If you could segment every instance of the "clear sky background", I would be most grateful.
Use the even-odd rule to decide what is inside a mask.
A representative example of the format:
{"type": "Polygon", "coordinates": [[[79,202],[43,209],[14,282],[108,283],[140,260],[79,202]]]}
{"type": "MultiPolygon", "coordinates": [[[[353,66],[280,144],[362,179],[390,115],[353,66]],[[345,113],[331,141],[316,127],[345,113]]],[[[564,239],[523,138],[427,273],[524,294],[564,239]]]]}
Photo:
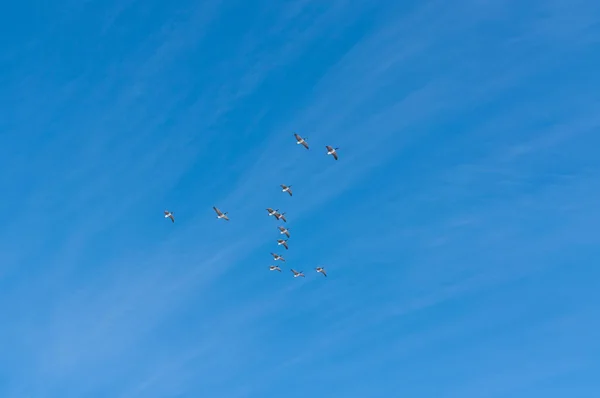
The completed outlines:
{"type": "Polygon", "coordinates": [[[600,214],[600,2],[590,0],[288,1],[27,0],[3,5],[0,62],[0,179],[4,217],[0,232],[0,397],[5,398],[163,398],[168,397],[285,398],[502,398],[545,397],[590,398],[600,396],[600,344],[599,340],[600,214]],[[291,235],[288,252],[276,245],[278,222],[266,214],[266,206],[286,211],[291,235]],[[283,273],[269,272],[272,251],[286,256],[283,273]],[[294,131],[308,137],[309,151],[294,143],[294,131]],[[229,212],[230,222],[216,219],[212,205],[229,212]],[[339,162],[326,155],[325,144],[339,147],[339,162]],[[293,198],[280,191],[281,183],[294,185],[293,198]],[[175,225],[162,216],[165,208],[175,212],[175,225]],[[290,267],[305,271],[306,278],[292,278],[290,267]],[[318,264],[327,267],[328,279],[313,270],[318,264]]]}

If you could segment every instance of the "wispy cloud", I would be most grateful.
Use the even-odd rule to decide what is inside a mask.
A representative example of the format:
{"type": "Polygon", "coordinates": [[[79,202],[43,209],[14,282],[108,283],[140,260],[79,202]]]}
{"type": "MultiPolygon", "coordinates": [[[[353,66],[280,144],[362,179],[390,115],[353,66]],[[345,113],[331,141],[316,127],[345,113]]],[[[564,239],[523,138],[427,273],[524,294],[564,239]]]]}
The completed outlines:
{"type": "MultiPolygon", "coordinates": [[[[566,59],[593,42],[597,33],[583,9],[566,14],[558,2],[528,5],[471,1],[361,7],[343,0],[326,5],[311,1],[268,7],[212,2],[178,10],[166,7],[158,25],[127,51],[117,49],[97,66],[82,62],[69,78],[49,80],[46,72],[33,66],[0,97],[22,90],[32,97],[13,102],[7,126],[23,125],[33,108],[40,111],[25,135],[33,142],[10,156],[11,172],[0,172],[1,182],[15,193],[5,199],[5,208],[15,208],[14,219],[3,226],[2,312],[10,319],[0,337],[16,344],[3,350],[2,357],[19,359],[3,396],[96,396],[144,397],[201,394],[241,397],[268,396],[279,387],[288,397],[350,395],[387,396],[400,388],[399,380],[423,381],[424,358],[441,363],[430,370],[451,395],[495,388],[516,379],[513,371],[490,377],[500,367],[489,366],[471,383],[448,382],[441,369],[458,352],[442,348],[453,344],[478,364],[485,347],[465,342],[519,322],[543,309],[541,287],[527,305],[527,291],[562,263],[560,254],[598,243],[591,227],[596,220],[593,203],[598,199],[598,163],[591,150],[598,125],[595,94],[576,78],[550,87],[540,74],[565,76],[566,59]],[[278,235],[263,208],[277,206],[288,212],[292,234],[285,274],[268,273],[268,249],[278,235]],[[357,380],[376,376],[378,372],[393,382],[366,390],[357,380]],[[296,146],[292,136],[293,131],[309,137],[310,151],[296,146]],[[230,212],[230,223],[214,219],[212,204],[230,212]],[[338,162],[325,155],[325,144],[341,147],[338,162]],[[282,182],[296,186],[293,199],[277,191],[282,182]],[[305,270],[306,280],[291,279],[289,266],[305,270]],[[175,225],[161,218],[164,207],[176,212],[175,225]],[[325,265],[331,273],[327,280],[314,272],[315,265],[325,265]],[[554,36],[585,40],[572,47],[554,36]],[[237,5],[253,15],[238,22],[237,5]],[[319,391],[305,382],[311,380],[323,387],[319,391]],[[547,27],[561,25],[556,35],[547,27]]],[[[124,11],[143,13],[139,2],[110,5],[97,22],[104,40],[124,28],[124,11]]],[[[564,367],[551,365],[514,382],[511,393],[538,378],[586,365],[586,358],[576,358],[564,367]]],[[[535,331],[549,331],[572,307],[540,315],[535,331]]],[[[542,356],[532,351],[531,364],[540,365],[542,356]]]]}

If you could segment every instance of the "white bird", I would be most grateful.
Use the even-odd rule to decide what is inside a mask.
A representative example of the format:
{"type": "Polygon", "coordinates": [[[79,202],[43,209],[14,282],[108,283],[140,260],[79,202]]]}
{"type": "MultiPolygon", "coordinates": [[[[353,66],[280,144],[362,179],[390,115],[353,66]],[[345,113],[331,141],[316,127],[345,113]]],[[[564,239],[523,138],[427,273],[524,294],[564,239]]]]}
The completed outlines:
{"type": "Polygon", "coordinates": [[[303,138],[297,134],[295,133],[294,132],[295,139],[296,137],[297,144],[301,144],[302,145],[307,149],[309,149],[308,143],[307,142],[305,138],[303,138]]]}
{"type": "Polygon", "coordinates": [[[268,211],[270,217],[271,216],[275,216],[277,218],[278,213],[277,213],[279,209],[275,209],[275,210],[271,208],[267,208],[266,210],[268,211]]]}
{"type": "Polygon", "coordinates": [[[321,267],[316,267],[316,272],[323,274],[326,278],[327,276],[325,269],[321,267]]]}
{"type": "Polygon", "coordinates": [[[285,262],[285,259],[281,256],[277,254],[273,253],[271,253],[271,254],[276,262],[278,260],[285,262]]]}
{"type": "Polygon", "coordinates": [[[295,278],[298,277],[305,277],[304,273],[301,271],[299,272],[293,269],[291,269],[291,272],[293,272],[295,278]]]}
{"type": "Polygon", "coordinates": [[[170,218],[174,224],[174,217],[173,213],[167,210],[164,211],[165,218],[170,218]]]}
{"type": "Polygon", "coordinates": [[[288,249],[287,240],[279,239],[278,241],[277,239],[278,245],[284,246],[286,250],[288,249]]]}
{"type": "Polygon", "coordinates": [[[277,271],[282,272],[279,266],[272,265],[269,267],[270,271],[277,271]]]}
{"type": "Polygon", "coordinates": [[[284,220],[282,221],[287,222],[286,217],[285,219],[285,214],[287,213],[283,212],[285,213],[275,213],[275,217],[279,220],[284,220]]]}
{"type": "Polygon", "coordinates": [[[224,219],[228,221],[229,221],[229,219],[227,215],[229,213],[225,212],[221,212],[218,208],[213,206],[214,211],[217,213],[217,218],[220,219],[224,219]]]}
{"type": "Polygon", "coordinates": [[[292,191],[291,189],[292,185],[287,186],[283,184],[281,184],[282,190],[282,192],[287,192],[291,197],[292,195],[292,191]]]}
{"type": "Polygon", "coordinates": [[[284,234],[289,238],[290,236],[289,229],[281,226],[278,226],[279,231],[280,229],[280,234],[284,234]]]}
{"type": "Polygon", "coordinates": [[[335,160],[338,160],[338,156],[336,151],[340,148],[334,148],[328,145],[327,144],[326,148],[328,152],[327,151],[327,155],[332,155],[335,160]]]}

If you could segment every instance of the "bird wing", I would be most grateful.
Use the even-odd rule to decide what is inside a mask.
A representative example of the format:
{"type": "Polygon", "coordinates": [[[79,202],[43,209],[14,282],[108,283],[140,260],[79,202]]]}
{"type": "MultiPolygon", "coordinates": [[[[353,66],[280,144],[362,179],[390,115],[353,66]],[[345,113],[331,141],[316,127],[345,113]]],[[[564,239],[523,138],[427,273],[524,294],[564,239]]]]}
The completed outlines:
{"type": "Polygon", "coordinates": [[[334,151],[332,155],[335,160],[338,160],[338,156],[336,152],[335,153],[334,151]]]}
{"type": "Polygon", "coordinates": [[[282,245],[284,246],[287,251],[288,247],[288,246],[286,242],[285,241],[282,245]]]}
{"type": "Polygon", "coordinates": [[[169,216],[169,217],[172,221],[174,223],[175,219],[174,221],[174,217],[171,213],[169,216]]]}
{"type": "Polygon", "coordinates": [[[292,196],[292,191],[289,187],[287,191],[290,196],[292,196]]]}
{"type": "Polygon", "coordinates": [[[289,232],[287,232],[286,230],[285,234],[289,239],[290,236],[289,232]]]}
{"type": "Polygon", "coordinates": [[[309,149],[309,146],[307,142],[306,141],[302,141],[301,144],[303,146],[307,149],[309,149]]]}
{"type": "Polygon", "coordinates": [[[328,152],[331,152],[332,151],[332,147],[328,145],[327,144],[326,148],[328,152]]]}
{"type": "Polygon", "coordinates": [[[214,211],[218,214],[216,215],[220,215],[218,216],[222,215],[221,211],[217,208],[213,206],[214,211]]]}

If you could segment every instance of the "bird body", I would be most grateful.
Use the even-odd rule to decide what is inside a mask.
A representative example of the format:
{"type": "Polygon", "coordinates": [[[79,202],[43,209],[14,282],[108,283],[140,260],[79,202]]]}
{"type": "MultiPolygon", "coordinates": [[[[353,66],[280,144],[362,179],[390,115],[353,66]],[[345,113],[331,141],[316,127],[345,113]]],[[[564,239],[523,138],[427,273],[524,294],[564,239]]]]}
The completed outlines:
{"type": "Polygon", "coordinates": [[[271,254],[273,257],[275,261],[280,261],[285,262],[285,259],[281,256],[275,253],[271,253],[271,254]]]}
{"type": "Polygon", "coordinates": [[[327,276],[325,269],[322,267],[316,267],[316,272],[323,274],[326,278],[327,276]]]}
{"type": "Polygon", "coordinates": [[[269,267],[270,271],[276,271],[281,272],[281,270],[279,266],[272,265],[269,267]]]}
{"type": "Polygon", "coordinates": [[[287,213],[283,212],[285,213],[275,213],[274,216],[279,220],[284,220],[282,221],[287,222],[286,217],[285,219],[285,214],[287,213]]]}
{"type": "Polygon", "coordinates": [[[164,213],[164,217],[166,218],[170,218],[174,224],[174,217],[173,213],[167,210],[165,210],[164,213]]]}
{"type": "Polygon", "coordinates": [[[338,156],[336,151],[340,148],[334,148],[331,146],[327,145],[326,147],[327,151],[327,155],[332,155],[335,160],[338,160],[338,156]]]}
{"type": "Polygon", "coordinates": [[[289,238],[290,236],[289,229],[281,226],[278,226],[279,231],[280,229],[280,234],[284,234],[289,238]]]}
{"type": "Polygon", "coordinates": [[[275,216],[277,219],[278,212],[277,214],[278,210],[278,209],[267,208],[266,210],[268,211],[270,217],[271,216],[275,216]]]}
{"type": "Polygon", "coordinates": [[[287,240],[281,239],[280,239],[276,242],[278,242],[278,245],[280,245],[284,247],[285,247],[286,251],[288,249],[287,240]]]}
{"type": "Polygon", "coordinates": [[[292,275],[296,278],[297,277],[305,277],[304,273],[301,271],[297,271],[293,269],[291,269],[291,272],[295,275],[292,275]]]}
{"type": "Polygon", "coordinates": [[[219,219],[223,219],[227,221],[229,221],[229,219],[227,215],[229,213],[225,212],[221,212],[217,207],[213,206],[213,210],[216,212],[218,220],[219,219]]]}
{"type": "Polygon", "coordinates": [[[287,192],[291,197],[292,195],[291,185],[287,186],[283,184],[281,184],[282,190],[282,192],[287,192]]]}
{"type": "Polygon", "coordinates": [[[296,137],[297,144],[299,144],[303,146],[307,149],[309,149],[308,143],[306,142],[306,138],[304,138],[299,135],[295,133],[294,132],[295,139],[296,137]]]}

